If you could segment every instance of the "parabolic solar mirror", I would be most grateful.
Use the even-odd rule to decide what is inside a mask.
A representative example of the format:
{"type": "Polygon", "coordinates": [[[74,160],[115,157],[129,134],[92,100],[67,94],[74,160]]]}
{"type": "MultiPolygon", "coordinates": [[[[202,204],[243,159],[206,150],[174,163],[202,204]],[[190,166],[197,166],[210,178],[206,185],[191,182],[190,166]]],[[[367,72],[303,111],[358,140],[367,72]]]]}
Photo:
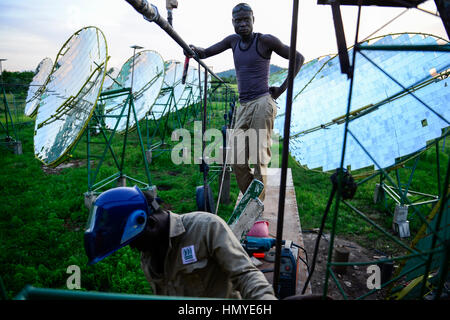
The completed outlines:
{"type": "Polygon", "coordinates": [[[46,165],[54,166],[63,161],[65,156],[82,135],[92,115],[101,90],[107,66],[107,45],[105,37],[101,30],[95,27],[86,27],[73,34],[58,53],[52,72],[41,98],[41,102],[36,115],[34,142],[35,156],[46,165]]]}
{"type": "MultiPolygon", "coordinates": [[[[345,154],[344,165],[352,170],[374,166],[378,169],[388,167],[395,164],[398,158],[410,155],[425,148],[428,142],[442,136],[443,129],[449,128],[450,112],[450,92],[449,87],[450,53],[442,51],[399,51],[364,50],[356,55],[355,71],[353,89],[351,97],[349,131],[345,154]]],[[[336,56],[331,58],[316,59],[304,65],[294,81],[294,95],[291,126],[290,149],[292,156],[301,164],[310,169],[334,170],[340,166],[345,128],[345,116],[347,107],[350,82],[345,74],[341,74],[339,60],[336,56]]],[[[364,43],[370,45],[433,45],[447,43],[447,41],[430,35],[414,34],[395,34],[376,38],[364,43]]],[[[285,95],[279,99],[280,109],[274,126],[281,135],[283,133],[285,100],[285,95]]],[[[273,84],[277,83],[281,77],[273,77],[273,84]]],[[[352,58],[352,48],[348,56],[352,58]]]]}
{"type": "MultiPolygon", "coordinates": [[[[204,94],[204,83],[205,75],[204,70],[200,70],[200,73],[197,68],[196,70],[195,68],[195,77],[193,74],[193,79],[194,79],[192,83],[193,88],[193,92],[194,102],[196,103],[201,101],[204,94]]],[[[208,72],[207,77],[207,89],[209,90],[211,87],[211,76],[208,72]]]]}
{"type": "Polygon", "coordinates": [[[178,61],[171,60],[165,62],[165,75],[164,80],[161,91],[156,101],[151,109],[154,118],[157,119],[172,111],[172,108],[180,98],[183,92],[185,85],[181,84],[183,69],[183,65],[178,61]]]}
{"type": "Polygon", "coordinates": [[[198,70],[190,65],[187,72],[185,83],[182,94],[177,102],[177,107],[180,109],[188,106],[197,102],[198,102],[199,90],[199,79],[198,70]]]}
{"type": "MultiPolygon", "coordinates": [[[[147,50],[137,53],[134,58],[129,58],[124,64],[115,80],[112,84],[107,90],[113,90],[130,87],[133,79],[133,86],[132,90],[134,99],[134,105],[138,121],[143,119],[159,95],[164,79],[164,61],[158,52],[147,50]],[[132,77],[133,67],[134,60],[134,74],[132,77]]],[[[105,124],[107,128],[113,129],[117,126],[117,131],[120,132],[126,130],[127,124],[128,105],[126,105],[127,97],[123,95],[112,99],[107,99],[105,103],[105,124]],[[118,119],[110,116],[121,116],[118,124],[118,119]]],[[[128,128],[134,127],[135,123],[135,117],[131,112],[130,116],[128,128]]]]}
{"type": "Polygon", "coordinates": [[[36,69],[35,74],[31,82],[28,90],[24,112],[26,116],[33,116],[40,102],[41,95],[45,87],[45,84],[51,72],[53,67],[53,61],[49,58],[44,58],[39,64],[36,69]]]}

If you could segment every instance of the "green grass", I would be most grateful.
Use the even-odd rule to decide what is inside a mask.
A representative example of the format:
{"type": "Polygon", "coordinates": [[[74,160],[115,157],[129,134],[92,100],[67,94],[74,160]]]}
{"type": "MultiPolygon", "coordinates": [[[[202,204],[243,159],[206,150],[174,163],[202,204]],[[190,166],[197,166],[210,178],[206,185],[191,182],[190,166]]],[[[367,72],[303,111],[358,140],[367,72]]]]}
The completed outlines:
{"type": "MultiPolygon", "coordinates": [[[[23,155],[15,155],[2,149],[0,160],[0,272],[9,298],[13,298],[27,284],[39,287],[66,289],[67,266],[78,265],[81,269],[81,290],[143,294],[150,294],[151,290],[141,271],[138,253],[126,246],[98,264],[88,267],[83,242],[84,227],[88,217],[88,212],[84,205],[84,194],[88,189],[86,161],[86,144],[84,136],[71,155],[70,161],[79,160],[81,165],[63,169],[53,174],[44,172],[42,163],[33,156],[33,139],[34,123],[19,127],[23,151],[23,155]]],[[[198,165],[175,165],[170,158],[170,152],[163,152],[153,158],[149,167],[152,183],[157,186],[165,208],[177,213],[196,211],[195,188],[204,182],[198,165]]],[[[318,228],[331,190],[330,174],[303,169],[290,157],[289,166],[292,171],[302,229],[318,228]]],[[[345,206],[341,205],[338,212],[337,234],[357,240],[367,246],[385,251],[390,242],[383,240],[379,233],[359,218],[345,206]]],[[[385,204],[373,205],[373,191],[379,179],[375,178],[360,186],[352,203],[366,213],[378,224],[389,230],[392,222],[393,202],[388,200],[385,204]]],[[[432,194],[437,194],[435,151],[434,147],[422,154],[411,189],[432,194]]],[[[124,173],[141,181],[147,181],[138,144],[137,135],[134,131],[128,138],[124,173]]],[[[211,103],[212,112],[209,118],[208,127],[220,128],[223,124],[224,105],[220,103],[211,103]]],[[[232,211],[239,192],[233,175],[231,181],[231,204],[220,206],[219,215],[227,220],[232,211]]],[[[101,168],[98,181],[117,171],[110,157],[101,168]]],[[[450,152],[448,143],[440,154],[441,175],[443,180],[450,152]]],[[[413,233],[422,223],[416,214],[411,214],[409,218],[413,233]]],[[[117,134],[114,143],[115,152],[120,153],[123,135],[117,134]]],[[[218,177],[211,182],[213,194],[218,194],[218,177]]],[[[192,114],[189,114],[185,127],[193,131],[192,114]]],[[[424,206],[418,209],[426,216],[432,206],[424,206]]],[[[141,132],[146,140],[145,125],[141,122],[141,132]]],[[[331,230],[331,219],[327,219],[326,232],[331,230]]],[[[407,170],[402,170],[401,179],[407,179],[407,170]]],[[[176,123],[172,117],[171,129],[176,128],[176,123]]],[[[272,146],[279,149],[281,154],[281,144],[272,146]]],[[[330,216],[335,211],[332,206],[330,216]]]]}
{"type": "MultiPolygon", "coordinates": [[[[84,249],[83,239],[84,229],[88,216],[88,211],[84,205],[84,194],[88,189],[86,159],[86,140],[83,136],[70,155],[69,162],[80,161],[80,165],[59,170],[55,173],[45,173],[43,164],[34,157],[33,139],[34,123],[20,127],[20,135],[23,148],[23,155],[17,155],[2,149],[3,154],[0,158],[0,191],[2,195],[0,210],[0,273],[6,288],[8,298],[14,298],[27,283],[36,287],[59,288],[65,289],[68,276],[66,272],[68,265],[78,265],[81,269],[81,285],[83,290],[144,294],[150,294],[151,290],[140,268],[139,254],[128,247],[123,248],[104,260],[93,266],[86,266],[87,260],[84,249]]],[[[150,167],[151,183],[157,186],[159,195],[163,201],[163,207],[177,213],[183,213],[197,210],[195,188],[203,183],[203,176],[198,165],[176,165],[171,161],[170,152],[155,152],[150,167]]],[[[124,173],[140,181],[147,182],[137,132],[133,131],[128,138],[128,145],[126,151],[124,173]]],[[[225,219],[231,215],[238,194],[235,179],[231,184],[231,201],[229,205],[220,205],[220,215],[225,219]]],[[[223,104],[209,103],[215,114],[214,118],[210,113],[208,127],[219,127],[223,122],[223,104]]],[[[118,172],[109,155],[101,168],[97,181],[118,172]]],[[[117,133],[112,144],[117,155],[121,155],[123,136],[117,133]]],[[[218,194],[218,177],[210,183],[214,194],[218,194]]],[[[176,119],[171,118],[169,124],[173,129],[177,127],[176,119]]],[[[184,126],[192,130],[194,122],[186,122],[184,126]]],[[[145,127],[143,122],[140,129],[146,141],[145,127]]],[[[97,134],[92,140],[101,140],[97,134]]],[[[166,141],[170,142],[170,136],[166,136],[166,141]]],[[[102,150],[92,150],[97,153],[102,150]]]]}
{"type": "MultiPolygon", "coordinates": [[[[307,170],[302,167],[291,158],[289,164],[292,170],[300,219],[303,230],[318,228],[325,210],[327,202],[331,192],[332,186],[330,178],[331,174],[307,170]]],[[[395,244],[373,226],[363,220],[352,210],[341,202],[337,212],[336,234],[358,242],[369,249],[376,249],[389,254],[405,253],[402,248],[395,244]]],[[[384,202],[375,204],[373,199],[376,184],[380,182],[378,176],[359,185],[356,193],[353,199],[348,202],[361,211],[375,223],[392,234],[392,221],[396,203],[390,198],[386,197],[384,202]]],[[[439,195],[437,179],[436,147],[434,146],[419,155],[419,160],[409,190],[435,195],[439,195]]],[[[416,206],[417,211],[409,207],[408,216],[412,237],[402,240],[407,246],[424,221],[418,215],[426,218],[432,209],[432,204],[416,206]]],[[[439,157],[441,184],[441,191],[444,180],[450,153],[450,147],[448,143],[444,146],[443,141],[439,142],[439,157]]],[[[415,160],[410,158],[399,171],[400,183],[407,183],[415,160]]],[[[325,227],[325,232],[330,232],[332,227],[332,216],[335,211],[334,202],[329,212],[325,227]]],[[[396,171],[392,171],[388,174],[397,185],[396,171]]],[[[351,174],[356,177],[365,170],[359,170],[351,174]]],[[[416,197],[408,197],[414,202],[421,200],[416,197]]],[[[392,185],[386,178],[385,183],[392,185]]]]}

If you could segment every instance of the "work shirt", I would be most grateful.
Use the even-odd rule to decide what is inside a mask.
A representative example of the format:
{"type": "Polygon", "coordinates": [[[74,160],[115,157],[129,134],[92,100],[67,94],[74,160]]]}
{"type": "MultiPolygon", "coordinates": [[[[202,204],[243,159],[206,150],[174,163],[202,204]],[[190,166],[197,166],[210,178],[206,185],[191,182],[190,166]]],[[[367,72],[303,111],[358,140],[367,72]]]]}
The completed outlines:
{"type": "Polygon", "coordinates": [[[275,299],[273,289],[261,271],[256,268],[238,240],[224,220],[214,214],[203,212],[193,212],[180,215],[170,212],[169,246],[164,263],[164,269],[163,274],[157,274],[152,267],[150,252],[142,252],[141,257],[141,265],[147,280],[151,283],[154,293],[160,295],[195,297],[261,299],[275,299]]]}

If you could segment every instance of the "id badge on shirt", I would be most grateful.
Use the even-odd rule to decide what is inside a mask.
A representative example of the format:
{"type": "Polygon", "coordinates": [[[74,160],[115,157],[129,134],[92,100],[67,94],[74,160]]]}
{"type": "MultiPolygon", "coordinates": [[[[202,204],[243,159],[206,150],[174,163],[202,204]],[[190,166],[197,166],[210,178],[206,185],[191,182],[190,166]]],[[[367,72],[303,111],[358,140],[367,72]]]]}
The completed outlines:
{"type": "Polygon", "coordinates": [[[182,260],[183,264],[188,264],[196,262],[197,260],[195,252],[194,245],[190,245],[192,246],[184,247],[181,250],[182,260]]]}

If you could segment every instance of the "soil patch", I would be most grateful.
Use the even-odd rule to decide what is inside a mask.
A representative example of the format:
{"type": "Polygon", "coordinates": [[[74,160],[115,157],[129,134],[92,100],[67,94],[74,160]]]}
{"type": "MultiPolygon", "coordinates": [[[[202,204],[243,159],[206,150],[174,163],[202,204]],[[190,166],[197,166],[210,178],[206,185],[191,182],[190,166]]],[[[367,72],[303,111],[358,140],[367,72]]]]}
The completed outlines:
{"type": "Polygon", "coordinates": [[[172,185],[160,184],[158,184],[157,187],[158,190],[161,191],[167,191],[172,189],[173,187],[172,185]]]}
{"type": "MultiPolygon", "coordinates": [[[[364,265],[360,266],[350,266],[345,267],[345,273],[341,273],[335,272],[339,283],[348,300],[353,300],[369,292],[367,285],[367,281],[371,274],[367,271],[368,266],[364,265]]],[[[330,234],[324,234],[321,239],[313,275],[310,283],[312,290],[312,294],[323,295],[328,255],[330,234]]],[[[378,257],[375,251],[367,249],[352,241],[335,236],[334,247],[342,251],[346,251],[349,253],[348,262],[363,262],[376,260],[378,257]]],[[[308,256],[308,262],[311,268],[316,241],[318,234],[314,232],[303,231],[303,239],[308,256]]],[[[328,288],[327,295],[335,300],[344,300],[344,297],[338,288],[335,281],[330,277],[328,283],[328,288]]],[[[366,297],[365,300],[375,300],[384,299],[385,291],[380,289],[379,291],[366,297]]]]}
{"type": "Polygon", "coordinates": [[[48,166],[43,165],[42,168],[43,171],[47,174],[60,174],[63,169],[70,168],[75,168],[80,167],[86,165],[86,160],[73,160],[73,161],[61,163],[61,164],[53,168],[48,166]]]}

